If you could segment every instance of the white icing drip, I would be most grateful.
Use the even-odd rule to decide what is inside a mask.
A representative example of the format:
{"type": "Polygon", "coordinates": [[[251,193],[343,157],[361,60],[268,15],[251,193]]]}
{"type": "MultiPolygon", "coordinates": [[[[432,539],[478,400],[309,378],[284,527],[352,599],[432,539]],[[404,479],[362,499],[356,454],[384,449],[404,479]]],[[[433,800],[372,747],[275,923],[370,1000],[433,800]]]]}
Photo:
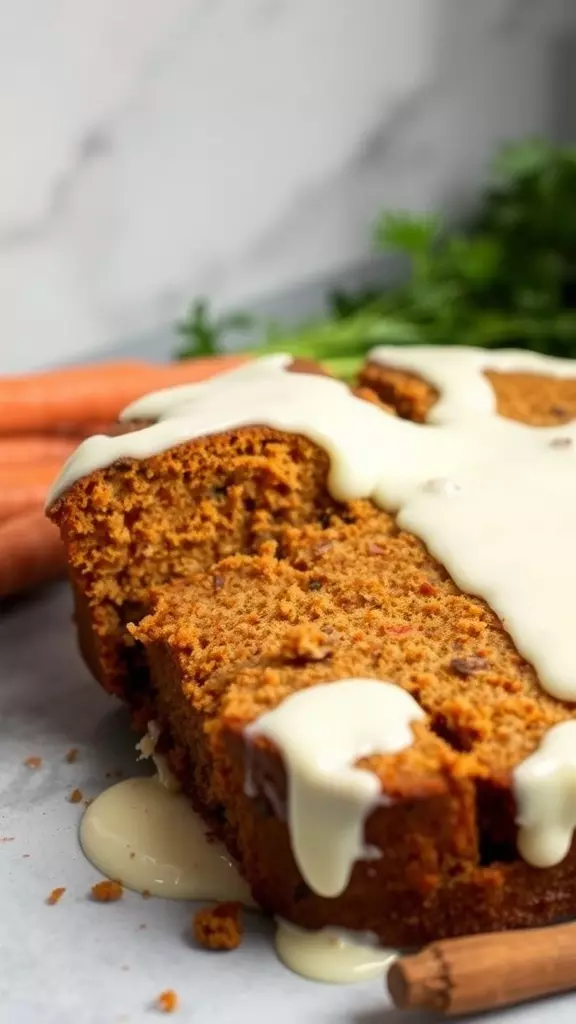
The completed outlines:
{"type": "Polygon", "coordinates": [[[518,810],[517,821],[519,826],[518,847],[523,858],[535,867],[546,868],[561,862],[569,851],[576,826],[576,720],[556,725],[549,730],[534,753],[514,770],[514,791],[518,810]]]}
{"type": "Polygon", "coordinates": [[[184,796],[169,790],[156,778],[135,778],[120,782],[102,793],[86,810],[81,824],[80,839],[85,856],[106,876],[119,881],[128,888],[174,899],[211,899],[219,901],[238,900],[251,907],[253,903],[248,887],[222,844],[207,838],[205,825],[184,796]]]}
{"type": "Polygon", "coordinates": [[[381,977],[397,954],[394,950],[379,947],[376,942],[362,936],[333,929],[325,929],[313,932],[303,930],[288,922],[279,919],[275,937],[275,946],[279,959],[292,971],[306,978],[317,981],[338,984],[351,984],[381,977]]]}
{"type": "Polygon", "coordinates": [[[494,414],[496,407],[496,399],[492,388],[482,371],[493,371],[503,373],[522,373],[561,378],[574,378],[575,372],[574,360],[558,358],[538,353],[513,349],[493,351],[471,347],[439,346],[379,346],[369,352],[369,360],[379,365],[417,375],[438,390],[440,397],[428,414],[428,423],[441,424],[458,421],[473,416],[494,414]]]}
{"type": "Polygon", "coordinates": [[[172,792],[179,792],[181,788],[177,779],[170,769],[167,759],[164,755],[157,753],[157,745],[160,734],[160,729],[155,721],[149,721],[147,727],[147,732],[136,745],[136,749],[140,752],[139,760],[152,759],[155,766],[159,783],[172,792]]]}
{"type": "Polygon", "coordinates": [[[523,858],[535,867],[550,867],[563,861],[570,849],[576,823],[576,722],[563,722],[548,729],[537,750],[513,772],[513,785],[518,809],[517,820],[519,826],[518,846],[523,858]]]}
{"type": "Polygon", "coordinates": [[[423,711],[410,694],[393,684],[371,679],[349,679],[315,686],[291,695],[275,709],[264,714],[246,730],[247,737],[266,736],[280,750],[288,774],[288,821],[294,857],[305,881],[318,895],[336,897],[346,889],[354,862],[365,857],[364,826],[368,814],[383,799],[378,778],[371,772],[355,767],[355,762],[368,755],[397,753],[413,742],[411,723],[424,717],[423,711]]]}

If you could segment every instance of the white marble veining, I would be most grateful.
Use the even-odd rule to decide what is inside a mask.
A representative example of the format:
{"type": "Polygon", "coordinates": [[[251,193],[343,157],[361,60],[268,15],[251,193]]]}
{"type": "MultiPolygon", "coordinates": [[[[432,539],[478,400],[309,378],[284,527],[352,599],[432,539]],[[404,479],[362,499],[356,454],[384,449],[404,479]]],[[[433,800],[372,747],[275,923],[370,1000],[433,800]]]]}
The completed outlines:
{"type": "Polygon", "coordinates": [[[423,208],[440,203],[456,210],[470,201],[495,141],[537,132],[566,133],[557,46],[565,47],[576,27],[576,15],[569,0],[415,0],[167,0],[80,0],[21,0],[0,15],[0,372],[88,355],[170,324],[194,294],[209,294],[220,307],[289,289],[308,279],[331,279],[368,258],[371,220],[383,206],[423,208]]]}

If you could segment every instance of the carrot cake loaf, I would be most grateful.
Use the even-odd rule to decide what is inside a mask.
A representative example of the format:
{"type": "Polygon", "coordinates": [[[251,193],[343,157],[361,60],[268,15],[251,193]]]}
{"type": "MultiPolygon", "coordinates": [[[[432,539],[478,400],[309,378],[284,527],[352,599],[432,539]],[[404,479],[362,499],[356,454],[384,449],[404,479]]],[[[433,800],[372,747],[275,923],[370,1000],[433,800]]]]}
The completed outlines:
{"type": "Polygon", "coordinates": [[[576,569],[576,423],[576,373],[572,363],[521,352],[382,349],[374,351],[361,381],[400,413],[397,417],[329,378],[287,373],[288,357],[265,359],[206,384],[159,392],[127,409],[126,419],[155,422],[121,437],[90,439],[67,464],[48,502],[67,546],[83,651],[99,680],[157,723],[166,757],[192,801],[238,859],[256,900],[269,911],[303,928],[335,927],[373,933],[384,943],[417,944],[441,935],[541,923],[576,912],[576,801],[572,796],[576,771],[576,670],[573,665],[573,583],[576,569]]]}

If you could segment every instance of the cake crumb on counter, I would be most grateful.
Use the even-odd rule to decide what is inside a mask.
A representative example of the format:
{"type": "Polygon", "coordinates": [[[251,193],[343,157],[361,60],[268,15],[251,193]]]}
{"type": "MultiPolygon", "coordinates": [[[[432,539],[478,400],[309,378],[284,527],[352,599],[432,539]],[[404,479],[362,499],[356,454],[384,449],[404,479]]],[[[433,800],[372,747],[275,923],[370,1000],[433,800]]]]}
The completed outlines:
{"type": "Polygon", "coordinates": [[[69,749],[65,756],[64,760],[70,764],[77,762],[79,752],[78,748],[73,747],[69,749]]]}
{"type": "Polygon", "coordinates": [[[94,884],[91,888],[91,895],[94,900],[102,903],[119,901],[123,896],[123,887],[119,881],[104,880],[94,884]]]}
{"type": "Polygon", "coordinates": [[[68,797],[68,802],[75,804],[80,803],[83,799],[83,794],[81,790],[76,788],[71,791],[68,797]]]}
{"type": "Polygon", "coordinates": [[[42,758],[38,756],[29,756],[24,760],[23,764],[30,769],[37,769],[41,767],[42,763],[42,758]]]}
{"type": "Polygon", "coordinates": [[[179,998],[177,993],[173,989],[168,989],[161,992],[158,996],[156,1001],[156,1005],[159,1010],[164,1013],[173,1013],[178,1009],[179,1003],[179,998]]]}
{"type": "Polygon", "coordinates": [[[206,949],[221,950],[231,950],[236,948],[240,945],[243,935],[243,930],[241,914],[242,910],[241,904],[237,900],[220,903],[213,907],[200,910],[193,917],[193,934],[198,943],[206,949]]]}
{"type": "Polygon", "coordinates": [[[46,899],[46,904],[50,906],[56,905],[60,900],[66,891],[66,887],[55,887],[46,899]]]}

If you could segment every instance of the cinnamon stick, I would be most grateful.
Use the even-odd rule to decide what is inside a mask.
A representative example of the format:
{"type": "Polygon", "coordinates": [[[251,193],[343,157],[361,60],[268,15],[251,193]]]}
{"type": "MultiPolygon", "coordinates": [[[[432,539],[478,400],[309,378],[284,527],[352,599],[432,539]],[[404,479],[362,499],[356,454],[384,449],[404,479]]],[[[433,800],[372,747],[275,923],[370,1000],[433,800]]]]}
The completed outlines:
{"type": "Polygon", "coordinates": [[[544,928],[479,935],[434,942],[418,954],[401,957],[390,966],[387,981],[389,993],[393,1003],[399,1009],[429,1009],[450,1016],[490,1010],[576,989],[576,923],[544,928]]]}

